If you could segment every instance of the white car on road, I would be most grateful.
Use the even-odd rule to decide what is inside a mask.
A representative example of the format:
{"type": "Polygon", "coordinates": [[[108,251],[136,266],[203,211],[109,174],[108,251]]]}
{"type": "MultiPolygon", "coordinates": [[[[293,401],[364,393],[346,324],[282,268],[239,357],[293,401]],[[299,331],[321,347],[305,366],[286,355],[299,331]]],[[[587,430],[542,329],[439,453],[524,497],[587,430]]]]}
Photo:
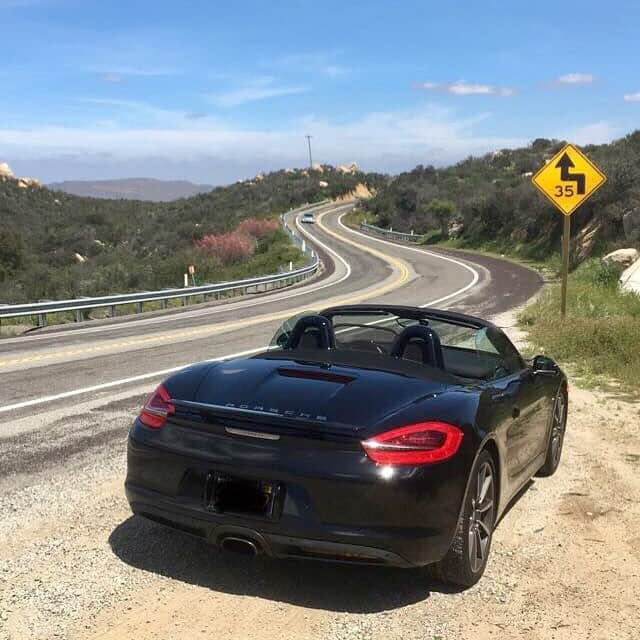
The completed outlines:
{"type": "Polygon", "coordinates": [[[315,223],[315,217],[313,212],[307,212],[302,215],[301,220],[302,223],[311,223],[311,224],[315,223]]]}

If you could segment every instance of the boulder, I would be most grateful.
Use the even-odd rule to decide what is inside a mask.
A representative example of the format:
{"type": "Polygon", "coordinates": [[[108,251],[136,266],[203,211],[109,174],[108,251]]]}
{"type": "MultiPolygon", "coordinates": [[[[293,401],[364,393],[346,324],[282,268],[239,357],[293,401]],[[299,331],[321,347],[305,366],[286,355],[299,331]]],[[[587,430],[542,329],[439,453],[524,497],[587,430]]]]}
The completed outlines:
{"type": "Polygon", "coordinates": [[[358,172],[359,168],[357,162],[353,162],[348,165],[341,165],[336,168],[336,172],[347,174],[352,174],[358,172]]]}
{"type": "Polygon", "coordinates": [[[640,295],[640,260],[637,260],[623,271],[620,277],[620,281],[621,287],[625,290],[634,292],[640,295]]]}
{"type": "Polygon", "coordinates": [[[319,180],[319,185],[321,188],[325,188],[329,186],[328,182],[321,180],[320,182],[319,180]]]}
{"type": "Polygon", "coordinates": [[[576,258],[578,262],[581,262],[587,258],[590,257],[596,242],[599,234],[602,229],[602,225],[597,219],[592,220],[579,231],[575,239],[576,245],[576,258]]]}
{"type": "Polygon", "coordinates": [[[312,165],[312,169],[315,171],[322,173],[325,171],[320,163],[315,163],[312,165]]]}
{"type": "Polygon", "coordinates": [[[3,162],[4,163],[0,163],[0,179],[14,179],[15,177],[13,172],[8,164],[3,162]]]}
{"type": "Polygon", "coordinates": [[[19,178],[17,181],[17,186],[20,188],[39,187],[41,186],[41,182],[37,179],[25,177],[26,178],[19,178]]]}
{"type": "Polygon", "coordinates": [[[626,240],[635,241],[640,240],[640,207],[636,207],[626,211],[623,215],[623,227],[626,240]]]}
{"type": "Polygon", "coordinates": [[[460,221],[453,221],[449,223],[447,232],[450,239],[455,239],[461,236],[464,230],[464,224],[460,221]]]}
{"type": "Polygon", "coordinates": [[[640,257],[640,253],[634,248],[625,248],[616,250],[606,255],[602,258],[603,262],[615,263],[625,267],[629,266],[637,261],[640,257]]]}

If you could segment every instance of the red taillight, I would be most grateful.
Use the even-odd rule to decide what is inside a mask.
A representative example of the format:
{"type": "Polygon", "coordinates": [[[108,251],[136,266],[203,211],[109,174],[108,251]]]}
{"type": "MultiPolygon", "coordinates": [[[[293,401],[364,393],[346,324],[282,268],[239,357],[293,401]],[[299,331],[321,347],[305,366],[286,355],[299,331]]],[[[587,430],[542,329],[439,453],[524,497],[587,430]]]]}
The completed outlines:
{"type": "Polygon", "coordinates": [[[160,385],[146,402],[140,415],[139,418],[146,426],[156,429],[162,428],[169,416],[175,414],[175,409],[174,405],[170,403],[170,396],[164,387],[160,385]]]}
{"type": "Polygon", "coordinates": [[[416,465],[440,462],[452,457],[459,449],[463,436],[462,430],[453,425],[441,422],[425,422],[394,429],[362,442],[363,447],[368,457],[378,464],[391,465],[416,465]]]}

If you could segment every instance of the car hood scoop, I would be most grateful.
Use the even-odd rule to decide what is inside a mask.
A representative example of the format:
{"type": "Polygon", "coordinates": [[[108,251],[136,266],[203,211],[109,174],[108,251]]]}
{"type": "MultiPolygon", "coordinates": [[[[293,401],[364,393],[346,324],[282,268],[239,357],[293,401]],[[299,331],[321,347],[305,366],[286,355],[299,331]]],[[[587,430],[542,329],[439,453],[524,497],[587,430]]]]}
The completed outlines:
{"type": "Polygon", "coordinates": [[[274,359],[270,357],[224,362],[210,369],[202,381],[193,400],[199,404],[256,412],[314,423],[341,424],[352,430],[358,430],[372,426],[403,407],[442,390],[444,386],[440,381],[429,381],[383,371],[325,364],[274,359]]]}

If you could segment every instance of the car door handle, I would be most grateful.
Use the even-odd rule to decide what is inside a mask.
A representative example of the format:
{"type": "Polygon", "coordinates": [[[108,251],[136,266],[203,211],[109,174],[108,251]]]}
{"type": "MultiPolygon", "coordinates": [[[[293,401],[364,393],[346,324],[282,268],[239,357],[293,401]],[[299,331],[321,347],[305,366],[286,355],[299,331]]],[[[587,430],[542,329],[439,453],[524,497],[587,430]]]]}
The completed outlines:
{"type": "Polygon", "coordinates": [[[514,406],[512,410],[512,416],[514,419],[519,417],[520,415],[520,411],[519,407],[515,406],[514,406]]]}

